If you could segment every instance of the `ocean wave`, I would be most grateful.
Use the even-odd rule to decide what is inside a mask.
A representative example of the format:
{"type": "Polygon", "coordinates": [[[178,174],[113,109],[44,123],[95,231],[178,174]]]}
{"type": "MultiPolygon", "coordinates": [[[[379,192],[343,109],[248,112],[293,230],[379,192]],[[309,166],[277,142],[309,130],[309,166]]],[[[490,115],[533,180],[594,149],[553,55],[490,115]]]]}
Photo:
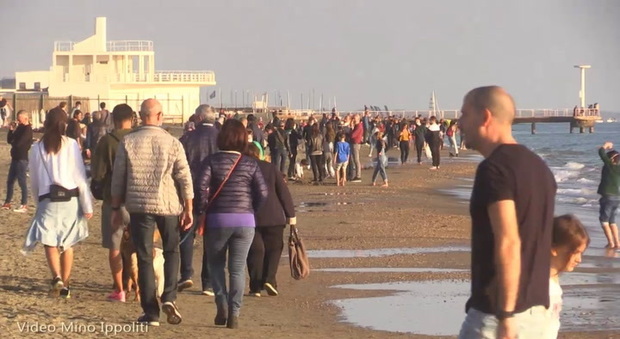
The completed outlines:
{"type": "Polygon", "coordinates": [[[559,197],[558,196],[557,201],[561,203],[574,204],[581,205],[592,204],[592,199],[590,199],[582,197],[559,197]]]}
{"type": "Polygon", "coordinates": [[[582,196],[594,196],[598,193],[596,193],[596,189],[592,188],[557,188],[557,195],[577,196],[581,197],[582,196]]]}
{"type": "Polygon", "coordinates": [[[570,169],[577,170],[581,169],[585,167],[585,164],[580,163],[576,162],[569,162],[565,164],[564,168],[570,169]]]}
{"type": "Polygon", "coordinates": [[[582,174],[578,171],[572,170],[566,170],[552,169],[556,182],[564,182],[568,180],[577,178],[582,174]]]}
{"type": "Polygon", "coordinates": [[[583,184],[598,184],[598,181],[597,181],[590,179],[585,178],[581,178],[577,180],[576,181],[583,184]]]}

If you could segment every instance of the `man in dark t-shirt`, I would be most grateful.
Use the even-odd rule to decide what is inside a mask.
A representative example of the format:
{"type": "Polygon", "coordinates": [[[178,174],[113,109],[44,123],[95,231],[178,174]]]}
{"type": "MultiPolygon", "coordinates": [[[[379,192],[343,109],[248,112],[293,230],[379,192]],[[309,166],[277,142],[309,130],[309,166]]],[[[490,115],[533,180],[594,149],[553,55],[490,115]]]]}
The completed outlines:
{"type": "Polygon", "coordinates": [[[499,86],[475,88],[465,96],[460,123],[466,135],[468,145],[481,153],[486,158],[478,166],[470,203],[470,212],[472,220],[472,239],[471,296],[466,305],[467,316],[458,337],[462,339],[477,338],[542,338],[547,323],[545,313],[549,305],[549,277],[552,229],[555,196],[557,187],[552,173],[542,159],[524,146],[518,144],[510,132],[515,110],[513,98],[499,86]]]}

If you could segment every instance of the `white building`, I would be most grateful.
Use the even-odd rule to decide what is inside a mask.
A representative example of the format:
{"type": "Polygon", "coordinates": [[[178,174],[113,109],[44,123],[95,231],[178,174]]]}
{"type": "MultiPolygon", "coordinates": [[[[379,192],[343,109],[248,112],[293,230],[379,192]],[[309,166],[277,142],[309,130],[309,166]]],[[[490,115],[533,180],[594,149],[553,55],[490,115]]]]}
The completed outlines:
{"type": "Polygon", "coordinates": [[[106,17],[97,17],[95,27],[95,34],[81,42],[56,41],[54,45],[52,65],[49,71],[16,72],[16,90],[39,90],[47,88],[50,97],[76,96],[90,98],[89,107],[91,111],[97,110],[99,101],[106,102],[107,108],[112,109],[116,104],[127,102],[137,111],[139,103],[146,98],[157,98],[162,103],[165,117],[178,122],[187,120],[200,103],[200,86],[212,86],[216,84],[214,71],[155,71],[155,55],[152,41],[134,40],[108,41],[106,35],[106,17]]]}

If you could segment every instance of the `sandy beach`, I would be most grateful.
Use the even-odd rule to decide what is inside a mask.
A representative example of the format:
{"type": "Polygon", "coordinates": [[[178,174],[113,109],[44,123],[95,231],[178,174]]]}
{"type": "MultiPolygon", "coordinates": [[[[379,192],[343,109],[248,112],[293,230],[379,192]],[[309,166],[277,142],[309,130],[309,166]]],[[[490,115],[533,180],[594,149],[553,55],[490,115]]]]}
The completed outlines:
{"type": "MultiPolygon", "coordinates": [[[[138,302],[112,303],[105,300],[112,284],[107,261],[107,251],[100,246],[100,201],[95,208],[95,215],[89,223],[91,236],[76,247],[72,284],[72,299],[64,300],[48,296],[50,275],[41,245],[27,257],[19,253],[25,233],[35,208],[31,199],[29,214],[0,211],[0,315],[0,332],[3,338],[98,338],[108,336],[131,338],[146,335],[156,338],[298,338],[431,338],[424,335],[376,330],[347,323],[337,300],[386,296],[396,293],[388,290],[361,290],[349,288],[333,288],[337,285],[421,281],[464,281],[468,278],[470,225],[466,204],[438,191],[461,183],[458,178],[472,178],[476,163],[449,159],[445,150],[440,171],[428,171],[428,165],[389,166],[390,188],[370,187],[371,170],[367,169],[362,172],[363,183],[350,183],[344,188],[336,187],[333,178],[323,185],[315,186],[308,183],[290,183],[298,214],[298,227],[310,252],[313,271],[307,279],[299,281],[291,279],[287,258],[282,259],[278,275],[279,297],[245,297],[238,331],[213,326],[215,311],[213,298],[199,295],[199,286],[179,294],[177,302],[184,318],[182,324],[175,326],[163,322],[159,328],[141,328],[131,324],[141,312],[138,302]],[[347,269],[352,268],[390,268],[391,272],[364,272],[320,271],[324,269],[347,269]],[[365,250],[396,249],[393,255],[373,256],[365,250]],[[415,253],[415,248],[446,247],[446,251],[415,253]],[[449,269],[445,271],[408,272],[406,268],[449,269]]],[[[9,165],[9,147],[4,143],[0,148],[0,195],[4,198],[6,190],[5,181],[9,165]]],[[[620,338],[615,332],[596,332],[584,327],[588,331],[562,333],[559,338],[620,338]]],[[[368,309],[358,310],[371,316],[383,311],[370,305],[368,309]]],[[[194,264],[197,275],[200,271],[200,256],[196,254],[194,264]]],[[[406,316],[409,322],[415,323],[419,316],[412,312],[406,316]]],[[[464,317],[464,304],[455,305],[460,311],[459,323],[464,317]]],[[[202,252],[202,240],[196,243],[196,253],[202,252]]],[[[6,140],[5,130],[0,133],[0,140],[6,140]]],[[[306,171],[306,178],[311,177],[311,171],[306,171]]],[[[394,149],[389,156],[398,156],[394,149]]],[[[445,314],[436,314],[438,320],[445,314]]]]}

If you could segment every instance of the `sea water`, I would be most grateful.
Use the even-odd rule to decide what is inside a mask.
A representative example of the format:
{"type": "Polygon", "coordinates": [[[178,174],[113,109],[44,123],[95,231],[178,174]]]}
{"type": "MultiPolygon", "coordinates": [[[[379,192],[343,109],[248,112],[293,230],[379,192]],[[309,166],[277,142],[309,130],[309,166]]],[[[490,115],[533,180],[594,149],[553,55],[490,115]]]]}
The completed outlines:
{"type": "MultiPolygon", "coordinates": [[[[601,174],[602,162],[598,154],[598,149],[607,141],[611,141],[620,151],[620,123],[603,123],[595,124],[595,133],[569,133],[569,123],[537,123],[535,136],[531,134],[530,124],[519,124],[513,126],[513,134],[518,142],[528,147],[544,159],[553,173],[558,186],[556,201],[556,215],[567,213],[574,213],[584,224],[588,230],[592,239],[591,248],[603,248],[607,243],[602,233],[598,219],[599,204],[597,190],[601,174]]],[[[469,199],[471,192],[470,180],[467,184],[445,191],[462,199],[469,199]]],[[[482,157],[473,155],[470,159],[480,161],[482,157]]],[[[578,132],[578,128],[573,131],[578,132]]]]}

